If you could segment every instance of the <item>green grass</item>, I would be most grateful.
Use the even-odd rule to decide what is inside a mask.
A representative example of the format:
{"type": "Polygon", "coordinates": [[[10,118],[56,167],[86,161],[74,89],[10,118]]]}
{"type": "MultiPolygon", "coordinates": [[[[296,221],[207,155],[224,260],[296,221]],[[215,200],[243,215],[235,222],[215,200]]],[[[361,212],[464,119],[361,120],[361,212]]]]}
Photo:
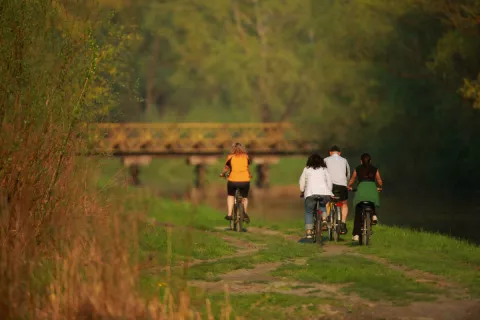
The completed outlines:
{"type": "Polygon", "coordinates": [[[273,276],[285,277],[307,283],[314,282],[337,284],[347,284],[342,290],[348,292],[354,292],[360,296],[374,301],[381,300],[387,300],[394,301],[405,300],[410,301],[414,300],[431,299],[430,294],[437,292],[433,287],[417,282],[407,277],[403,273],[391,269],[378,263],[360,257],[346,256],[332,256],[330,257],[317,257],[309,259],[306,265],[301,266],[293,264],[287,264],[272,272],[273,276]],[[418,294],[428,294],[426,296],[418,294]]]}
{"type": "Polygon", "coordinates": [[[359,248],[359,252],[373,254],[385,258],[393,263],[407,267],[412,269],[416,269],[443,276],[449,280],[458,282],[468,287],[472,295],[480,296],[480,247],[466,242],[438,234],[401,228],[384,226],[376,226],[372,246],[365,248],[359,248]]]}
{"type": "Polygon", "coordinates": [[[188,229],[180,229],[176,228],[172,230],[170,237],[168,235],[167,228],[153,225],[146,225],[141,229],[139,241],[142,255],[143,257],[150,255],[156,258],[155,262],[164,266],[169,261],[176,263],[187,258],[191,258],[203,260],[217,258],[226,255],[235,253],[236,249],[217,236],[203,231],[188,229]],[[168,242],[170,242],[172,250],[170,257],[167,257],[167,250],[168,242]]]}
{"type": "MultiPolygon", "coordinates": [[[[232,308],[232,317],[240,316],[246,319],[290,319],[294,318],[307,319],[316,319],[320,316],[325,315],[322,305],[339,305],[338,301],[332,299],[308,297],[287,294],[273,293],[262,293],[260,294],[236,294],[228,296],[228,301],[232,308]]],[[[222,309],[226,304],[226,299],[224,293],[210,296],[213,308],[212,309],[214,314],[220,314],[222,309]]]]}
{"type": "Polygon", "coordinates": [[[306,244],[298,244],[291,241],[276,237],[264,236],[262,242],[266,244],[266,247],[251,255],[235,258],[228,258],[217,261],[200,264],[190,269],[188,273],[188,278],[192,280],[200,280],[215,281],[219,280],[219,276],[228,272],[241,269],[252,269],[257,265],[263,263],[286,261],[290,259],[309,257],[313,256],[319,253],[319,249],[306,244]]]}
{"type": "MultiPolygon", "coordinates": [[[[285,238],[281,233],[302,237],[304,233],[301,206],[297,218],[277,218],[273,215],[255,218],[247,228],[252,227],[275,230],[281,234],[269,234],[253,229],[245,233],[229,232],[221,229],[228,227],[222,212],[203,205],[197,206],[187,202],[168,200],[159,197],[154,188],[110,187],[106,193],[115,193],[125,209],[125,214],[140,214],[151,218],[140,225],[140,260],[145,261],[153,257],[151,262],[161,267],[154,271],[141,271],[139,287],[146,296],[163,296],[167,288],[175,293],[188,289],[192,296],[192,302],[202,311],[207,297],[212,301],[214,313],[217,317],[225,299],[223,292],[205,293],[201,288],[194,288],[189,285],[190,280],[219,281],[224,274],[244,268],[246,275],[244,283],[268,284],[263,279],[249,281],[247,271],[262,263],[283,263],[281,267],[270,274],[283,277],[282,281],[293,290],[312,286],[312,296],[317,290],[315,283],[332,284],[344,293],[354,293],[366,299],[387,301],[395,303],[408,303],[413,301],[434,299],[437,295],[446,293],[428,284],[417,282],[400,271],[361,257],[344,255],[336,256],[324,256],[322,249],[315,245],[298,243],[290,238],[285,238]],[[257,251],[244,256],[235,256],[238,249],[224,239],[224,237],[236,238],[241,243],[248,242],[259,247],[257,251]],[[175,266],[187,259],[207,260],[216,259],[185,268],[175,266]],[[172,267],[170,273],[160,268],[170,263],[172,267]],[[308,260],[306,265],[296,264],[295,259],[308,260]],[[288,285],[289,279],[305,283],[288,285]],[[170,243],[171,254],[166,253],[170,243]],[[170,228],[171,236],[166,233],[170,228]]],[[[349,235],[343,236],[344,242],[335,245],[348,245],[353,252],[383,257],[392,263],[444,276],[448,280],[458,282],[468,288],[473,295],[480,295],[479,267],[480,263],[480,252],[478,247],[440,235],[393,227],[375,226],[372,245],[368,248],[351,245],[352,220],[348,222],[349,235]]],[[[321,315],[323,311],[321,304],[337,305],[341,302],[287,294],[236,294],[229,297],[235,314],[251,319],[275,319],[305,318],[321,315]]]]}

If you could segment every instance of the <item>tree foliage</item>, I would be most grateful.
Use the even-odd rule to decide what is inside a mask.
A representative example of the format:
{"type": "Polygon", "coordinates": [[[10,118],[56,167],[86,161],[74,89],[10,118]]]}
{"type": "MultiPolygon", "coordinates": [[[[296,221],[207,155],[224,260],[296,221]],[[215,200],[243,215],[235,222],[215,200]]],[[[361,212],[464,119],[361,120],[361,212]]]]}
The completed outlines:
{"type": "Polygon", "coordinates": [[[414,168],[429,176],[453,162],[467,162],[459,180],[471,175],[471,166],[480,155],[470,144],[478,133],[478,112],[474,109],[480,107],[480,47],[479,34],[480,0],[361,0],[357,1],[337,0],[324,1],[228,0],[197,1],[193,0],[136,1],[116,2],[117,24],[134,21],[138,28],[138,38],[127,63],[131,79],[138,79],[139,100],[133,100],[125,92],[120,104],[121,121],[296,121],[304,132],[327,145],[335,142],[348,148],[373,150],[401,176],[402,172],[393,167],[414,168]],[[420,164],[411,157],[412,152],[425,159],[420,164]]]}
{"type": "MultiPolygon", "coordinates": [[[[40,309],[44,318],[70,318],[80,310],[79,301],[88,301],[88,286],[107,287],[99,284],[93,278],[106,273],[97,268],[87,272],[77,261],[93,261],[87,252],[104,252],[97,257],[103,260],[99,265],[115,265],[102,248],[102,231],[93,229],[98,225],[108,222],[95,205],[95,200],[87,189],[88,169],[75,155],[84,144],[82,139],[76,139],[83,122],[91,122],[108,113],[117,102],[116,87],[124,79],[116,77],[115,69],[122,68],[121,55],[126,46],[128,34],[110,23],[109,17],[100,10],[89,8],[91,1],[5,0],[0,2],[0,99],[0,312],[4,319],[36,318],[40,309]],[[65,277],[67,269],[72,274],[82,274],[82,277],[65,277]],[[76,292],[74,300],[67,292],[76,292]],[[87,289],[83,295],[82,288],[87,289]]],[[[118,287],[112,289],[117,297],[118,287]]],[[[124,280],[119,276],[119,287],[124,280]]]]}

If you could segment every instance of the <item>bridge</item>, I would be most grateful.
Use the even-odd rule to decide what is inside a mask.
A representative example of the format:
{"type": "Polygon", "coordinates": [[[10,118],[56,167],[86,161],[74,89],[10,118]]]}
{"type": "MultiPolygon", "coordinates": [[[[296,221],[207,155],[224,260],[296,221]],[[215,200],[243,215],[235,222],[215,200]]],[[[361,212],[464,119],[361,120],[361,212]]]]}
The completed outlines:
{"type": "Polygon", "coordinates": [[[257,167],[257,187],[263,187],[268,185],[268,168],[270,164],[278,163],[280,156],[297,155],[305,155],[317,148],[317,144],[311,139],[305,139],[292,123],[99,123],[87,127],[91,153],[97,155],[108,155],[120,157],[125,166],[130,168],[133,183],[138,184],[139,165],[148,165],[153,157],[185,157],[188,164],[195,166],[196,179],[195,184],[197,188],[202,188],[207,165],[215,164],[220,156],[224,156],[228,153],[233,142],[238,141],[245,145],[252,160],[257,167]]]}

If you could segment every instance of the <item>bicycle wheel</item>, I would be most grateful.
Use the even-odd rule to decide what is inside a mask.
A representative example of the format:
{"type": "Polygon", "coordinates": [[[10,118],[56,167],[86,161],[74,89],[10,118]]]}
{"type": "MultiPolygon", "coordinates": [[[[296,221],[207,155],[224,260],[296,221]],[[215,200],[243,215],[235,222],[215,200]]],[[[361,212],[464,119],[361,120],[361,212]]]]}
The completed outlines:
{"type": "Polygon", "coordinates": [[[342,218],[341,207],[336,207],[336,209],[335,213],[336,213],[335,220],[336,222],[335,221],[336,230],[335,228],[336,237],[335,241],[338,241],[340,238],[342,230],[342,218]]]}
{"type": "Polygon", "coordinates": [[[236,194],[237,208],[237,220],[236,218],[237,224],[237,230],[238,232],[242,232],[243,231],[243,227],[244,211],[243,200],[238,190],[237,190],[236,194]]]}
{"type": "Polygon", "coordinates": [[[321,218],[319,217],[317,217],[315,225],[315,238],[317,243],[321,246],[322,244],[322,229],[321,218]]]}
{"type": "Polygon", "coordinates": [[[333,206],[330,206],[329,214],[328,219],[328,233],[329,241],[333,241],[334,239],[334,231],[335,225],[334,218],[335,214],[334,210],[335,210],[333,206]]]}
{"type": "Polygon", "coordinates": [[[233,231],[237,230],[236,229],[236,225],[237,209],[237,205],[235,202],[234,205],[232,215],[232,219],[230,221],[230,229],[233,231]]]}
{"type": "Polygon", "coordinates": [[[235,194],[234,201],[234,205],[232,214],[232,218],[230,221],[230,227],[232,231],[237,231],[236,226],[237,222],[238,210],[237,191],[235,194]]]}
{"type": "Polygon", "coordinates": [[[334,213],[333,218],[332,220],[334,221],[333,230],[333,239],[336,243],[339,239],[340,231],[340,227],[338,221],[338,214],[339,210],[337,206],[335,204],[334,209],[334,213]]]}
{"type": "Polygon", "coordinates": [[[315,213],[315,226],[314,224],[315,229],[314,234],[315,232],[315,238],[317,243],[321,246],[322,244],[322,214],[321,214],[319,201],[317,200],[316,208],[315,213]]]}
{"type": "Polygon", "coordinates": [[[367,246],[369,243],[370,234],[371,230],[371,220],[370,213],[369,211],[365,211],[363,217],[362,231],[361,240],[361,244],[367,246]]]}
{"type": "Polygon", "coordinates": [[[316,212],[313,217],[313,224],[314,228],[313,230],[312,239],[313,243],[315,243],[317,238],[316,235],[316,231],[317,219],[316,212]]]}

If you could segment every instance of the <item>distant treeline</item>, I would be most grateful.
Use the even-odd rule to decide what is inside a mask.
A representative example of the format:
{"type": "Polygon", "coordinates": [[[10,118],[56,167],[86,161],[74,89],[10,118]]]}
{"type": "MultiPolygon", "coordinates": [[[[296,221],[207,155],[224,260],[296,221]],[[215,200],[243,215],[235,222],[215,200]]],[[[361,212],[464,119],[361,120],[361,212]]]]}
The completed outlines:
{"type": "Polygon", "coordinates": [[[159,1],[100,1],[106,10],[115,9],[113,21],[129,30],[134,41],[130,51],[119,62],[116,73],[125,75],[126,84],[118,86],[119,106],[103,121],[292,121],[300,123],[306,134],[315,135],[325,145],[336,143],[356,152],[369,151],[377,161],[387,167],[391,179],[470,187],[480,176],[475,166],[480,160],[480,148],[475,141],[480,132],[480,98],[479,94],[480,50],[480,0],[372,0],[344,1],[212,0],[200,2],[191,0],[159,1]]]}

